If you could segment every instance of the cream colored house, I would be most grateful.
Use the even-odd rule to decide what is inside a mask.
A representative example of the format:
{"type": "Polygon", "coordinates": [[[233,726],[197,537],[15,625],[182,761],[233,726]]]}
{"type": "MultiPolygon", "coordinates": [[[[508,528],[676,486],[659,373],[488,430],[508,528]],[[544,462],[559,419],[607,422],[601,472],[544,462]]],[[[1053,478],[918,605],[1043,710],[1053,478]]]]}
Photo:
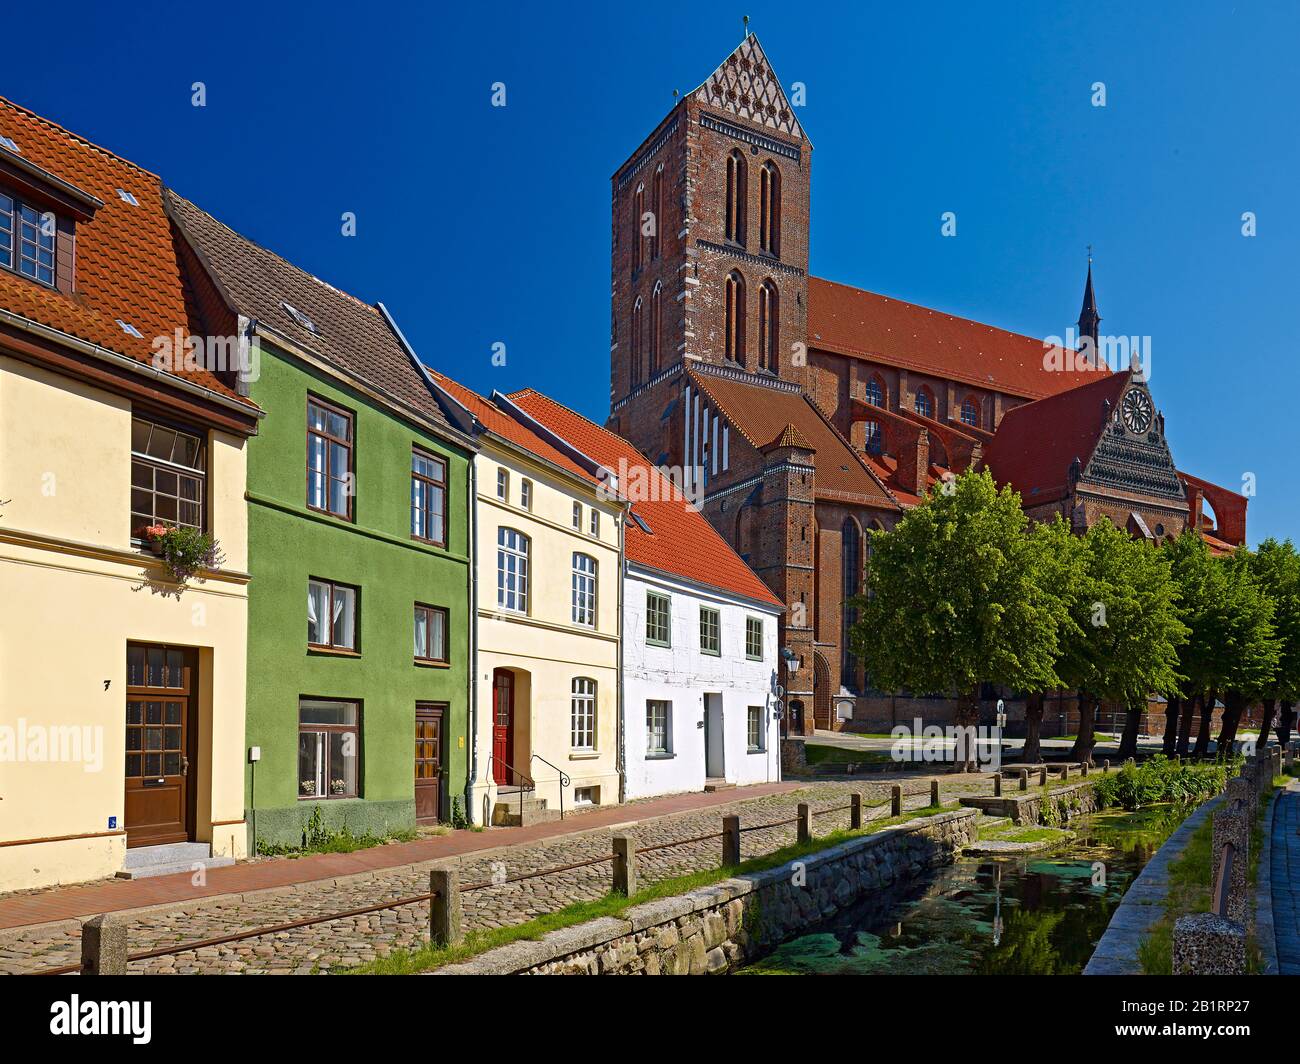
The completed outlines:
{"type": "Polygon", "coordinates": [[[17,147],[0,154],[0,892],[110,876],[130,867],[135,874],[227,862],[244,854],[244,713],[247,624],[245,445],[261,414],[239,391],[238,372],[172,356],[170,343],[203,330],[189,318],[159,178],[1,100],[0,132],[17,147]],[[141,529],[154,524],[192,527],[219,540],[225,561],[181,584],[170,579],[141,529]]]}
{"type": "Polygon", "coordinates": [[[614,804],[622,800],[618,685],[620,657],[622,503],[604,496],[592,465],[508,415],[509,401],[497,394],[490,402],[439,373],[429,373],[452,416],[472,425],[481,449],[475,458],[476,648],[474,748],[471,752],[469,811],[474,823],[513,823],[547,819],[578,806],[614,804]]]}

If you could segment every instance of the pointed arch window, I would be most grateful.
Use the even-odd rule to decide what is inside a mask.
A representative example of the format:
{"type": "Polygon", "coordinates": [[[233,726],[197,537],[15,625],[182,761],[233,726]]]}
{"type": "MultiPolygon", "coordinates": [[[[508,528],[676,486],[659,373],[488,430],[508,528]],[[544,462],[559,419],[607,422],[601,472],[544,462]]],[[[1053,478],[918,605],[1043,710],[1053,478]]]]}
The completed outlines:
{"type": "Polygon", "coordinates": [[[642,227],[645,210],[645,188],[643,184],[637,187],[634,197],[633,226],[633,272],[638,271],[642,267],[644,259],[644,239],[642,235],[642,227]]]}
{"type": "Polygon", "coordinates": [[[869,454],[877,456],[883,454],[883,431],[881,423],[876,420],[867,420],[865,424],[864,450],[869,454]]]}
{"type": "Polygon", "coordinates": [[[650,238],[650,261],[659,260],[661,245],[661,228],[663,217],[663,164],[660,163],[652,179],[650,209],[653,219],[653,228],[650,238]]]}
{"type": "Polygon", "coordinates": [[[642,350],[643,336],[643,303],[641,297],[637,297],[633,308],[631,326],[631,361],[630,365],[631,377],[631,387],[635,388],[641,383],[643,367],[642,362],[643,354],[642,350]]]}
{"type": "Polygon", "coordinates": [[[927,387],[922,386],[917,392],[915,398],[915,412],[920,415],[927,418],[933,418],[935,405],[934,399],[933,395],[927,387]]]}
{"type": "Polygon", "coordinates": [[[658,281],[655,286],[652,293],[650,304],[650,312],[649,377],[657,374],[662,366],[662,282],[658,281]]]}
{"type": "Polygon", "coordinates": [[[779,373],[779,292],[774,282],[769,278],[763,282],[759,292],[759,367],[774,373],[779,373]]]}
{"type": "Polygon", "coordinates": [[[841,531],[842,545],[842,599],[844,606],[841,639],[841,685],[851,691],[857,691],[857,660],[851,651],[849,633],[858,620],[858,610],[850,605],[850,601],[861,593],[863,572],[862,553],[862,533],[856,521],[849,515],[844,520],[841,531]]]}
{"type": "Polygon", "coordinates": [[[727,360],[743,364],[745,360],[745,284],[743,276],[737,271],[733,271],[727,276],[725,295],[725,322],[724,355],[727,360]]]}
{"type": "Polygon", "coordinates": [[[980,407],[978,401],[972,396],[968,396],[963,402],[960,417],[963,424],[974,427],[978,427],[980,420],[980,407]]]}
{"type": "Polygon", "coordinates": [[[747,198],[747,162],[743,154],[738,150],[734,150],[728,155],[726,177],[726,202],[725,235],[727,239],[743,246],[746,242],[747,198]]]}
{"type": "Polygon", "coordinates": [[[760,176],[760,250],[779,258],[780,252],[781,204],[781,174],[775,163],[770,160],[763,164],[760,176]]]}
{"type": "Polygon", "coordinates": [[[878,376],[873,376],[866,384],[864,395],[865,401],[869,404],[878,407],[884,407],[886,397],[884,385],[878,376]]]}

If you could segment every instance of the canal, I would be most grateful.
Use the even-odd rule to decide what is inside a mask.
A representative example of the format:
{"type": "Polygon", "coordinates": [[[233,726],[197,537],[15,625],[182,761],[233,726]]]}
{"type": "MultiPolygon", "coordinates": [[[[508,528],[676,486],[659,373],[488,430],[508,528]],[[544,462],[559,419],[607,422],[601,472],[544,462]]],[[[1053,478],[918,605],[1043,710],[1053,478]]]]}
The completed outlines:
{"type": "Polygon", "coordinates": [[[1162,804],[1137,812],[1105,811],[1070,825],[1078,837],[1059,848],[1036,855],[1010,858],[963,858],[916,884],[907,895],[887,904],[869,897],[736,974],[995,974],[1050,975],[1079,973],[1086,964],[1130,882],[1191,810],[1162,804]]]}

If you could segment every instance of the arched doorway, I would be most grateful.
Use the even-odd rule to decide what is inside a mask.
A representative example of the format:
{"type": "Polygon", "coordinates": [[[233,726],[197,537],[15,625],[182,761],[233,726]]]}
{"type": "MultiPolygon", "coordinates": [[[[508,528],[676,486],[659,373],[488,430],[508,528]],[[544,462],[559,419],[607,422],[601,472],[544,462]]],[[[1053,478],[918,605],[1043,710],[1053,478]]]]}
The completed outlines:
{"type": "Polygon", "coordinates": [[[829,730],[833,729],[832,708],[832,685],[830,668],[823,654],[819,651],[814,651],[814,727],[820,729],[829,730]]]}

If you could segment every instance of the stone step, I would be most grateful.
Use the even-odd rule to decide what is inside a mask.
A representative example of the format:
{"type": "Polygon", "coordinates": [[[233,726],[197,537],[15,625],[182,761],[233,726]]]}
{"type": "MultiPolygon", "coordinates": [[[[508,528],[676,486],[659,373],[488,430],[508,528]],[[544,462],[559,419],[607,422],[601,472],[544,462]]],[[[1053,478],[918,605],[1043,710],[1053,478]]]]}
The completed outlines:
{"type": "Polygon", "coordinates": [[[732,782],[728,782],[724,779],[710,778],[705,781],[704,790],[705,793],[713,793],[726,790],[734,789],[737,785],[732,782]]]}
{"type": "Polygon", "coordinates": [[[124,869],[129,870],[159,865],[180,863],[205,858],[211,855],[211,844],[196,842],[180,842],[168,844],[136,847],[127,849],[123,865],[124,869]]]}
{"type": "Polygon", "coordinates": [[[121,879],[132,880],[177,874],[191,874],[200,869],[204,870],[232,866],[235,862],[234,858],[227,856],[203,856],[182,860],[150,864],[119,870],[115,876],[121,879]]]}

